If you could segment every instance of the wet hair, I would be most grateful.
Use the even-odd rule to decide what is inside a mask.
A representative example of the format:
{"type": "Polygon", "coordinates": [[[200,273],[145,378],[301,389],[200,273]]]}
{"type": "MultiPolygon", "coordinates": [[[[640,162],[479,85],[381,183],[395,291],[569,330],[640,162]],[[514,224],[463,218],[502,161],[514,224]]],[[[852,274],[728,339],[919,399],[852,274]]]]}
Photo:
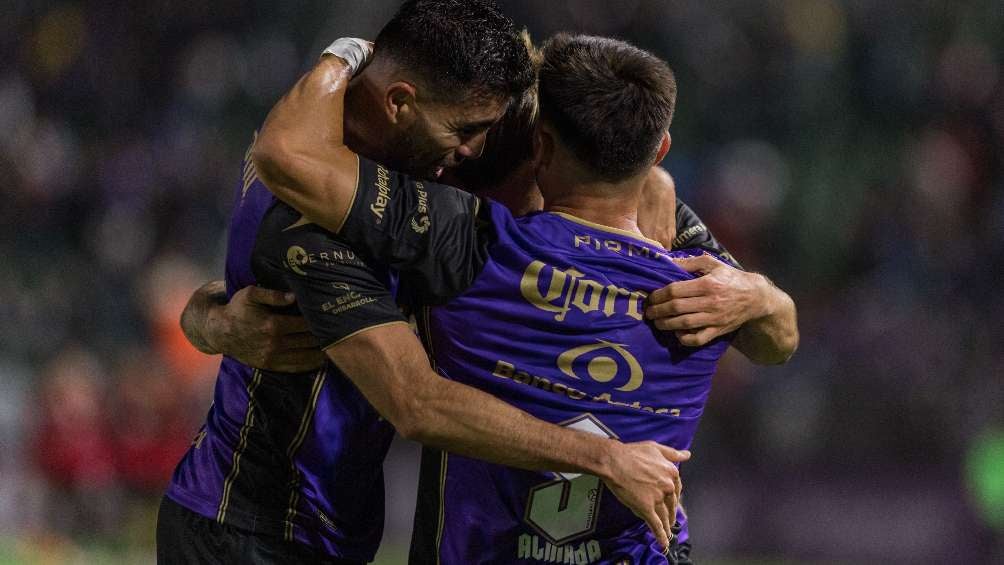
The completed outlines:
{"type": "Polygon", "coordinates": [[[387,56],[402,68],[414,74],[435,99],[451,102],[459,102],[473,98],[511,100],[519,99],[534,82],[535,76],[526,47],[512,21],[492,2],[484,0],[407,0],[379,33],[375,41],[375,57],[387,56]]]}
{"type": "Polygon", "coordinates": [[[623,41],[607,38],[561,33],[546,41],[541,48],[543,58],[539,74],[539,94],[540,118],[555,128],[562,143],[570,149],[579,161],[605,180],[615,182],[640,173],[652,165],[660,147],[662,138],[672,120],[677,92],[674,74],[665,62],[651,54],[623,41]]]}

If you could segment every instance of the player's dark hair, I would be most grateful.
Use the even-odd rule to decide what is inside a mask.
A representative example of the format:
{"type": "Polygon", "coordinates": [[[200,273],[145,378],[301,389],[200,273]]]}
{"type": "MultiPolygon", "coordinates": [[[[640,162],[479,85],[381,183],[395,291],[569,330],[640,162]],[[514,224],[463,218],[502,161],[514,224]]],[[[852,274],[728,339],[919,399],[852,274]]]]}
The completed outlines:
{"type": "MultiPolygon", "coordinates": [[[[504,182],[513,171],[531,158],[533,150],[533,134],[538,113],[537,87],[535,82],[520,97],[513,101],[499,120],[488,132],[482,154],[478,159],[465,160],[462,164],[451,171],[454,179],[463,188],[476,192],[493,188],[504,182]]],[[[521,35],[531,59],[535,76],[540,64],[540,53],[533,45],[528,33],[525,29],[521,35]]]]}
{"type": "Polygon", "coordinates": [[[414,73],[435,98],[454,102],[473,97],[513,99],[520,97],[533,83],[535,78],[527,49],[512,21],[492,2],[484,0],[407,0],[380,32],[375,41],[375,57],[387,55],[403,68],[414,73]]]}
{"type": "Polygon", "coordinates": [[[676,99],[676,82],[673,72],[665,62],[647,52],[620,40],[562,33],[546,41],[542,47],[543,59],[539,74],[539,95],[540,117],[555,128],[563,144],[571,149],[578,159],[606,181],[615,182],[637,174],[652,165],[660,147],[662,136],[671,123],[676,99]]]}

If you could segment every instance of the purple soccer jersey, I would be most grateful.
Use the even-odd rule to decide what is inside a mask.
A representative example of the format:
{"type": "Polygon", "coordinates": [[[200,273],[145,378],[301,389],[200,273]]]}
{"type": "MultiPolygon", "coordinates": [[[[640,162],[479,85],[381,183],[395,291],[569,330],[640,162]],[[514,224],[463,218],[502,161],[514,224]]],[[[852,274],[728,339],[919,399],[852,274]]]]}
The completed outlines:
{"type": "MultiPolygon", "coordinates": [[[[247,530],[304,544],[335,557],[365,561],[372,560],[382,535],[384,503],[382,464],[394,432],[343,374],[330,364],[320,370],[302,374],[278,374],[254,369],[224,356],[215,387],[214,400],[202,429],[175,471],[166,496],[200,515],[247,530]]],[[[271,282],[264,279],[281,277],[253,269],[257,238],[263,219],[275,200],[256,175],[247,155],[230,225],[226,269],[227,297],[246,286],[271,282]]],[[[387,286],[391,285],[385,273],[380,279],[387,286]]]]}
{"type": "MultiPolygon", "coordinates": [[[[493,205],[492,214],[498,233],[487,263],[472,287],[446,305],[429,309],[428,338],[438,371],[448,378],[482,389],[546,421],[629,442],[651,440],[679,449],[689,448],[711,386],[711,377],[728,341],[722,339],[704,348],[684,348],[671,335],[656,331],[642,319],[646,294],[671,282],[693,278],[667,259],[690,252],[667,252],[655,243],[546,212],[514,222],[502,207],[493,205]]],[[[421,488],[440,490],[435,550],[441,563],[667,563],[646,525],[618,501],[595,476],[523,471],[442,453],[438,478],[425,473],[421,488]]],[[[687,541],[686,516],[680,511],[681,541],[687,541]]]]}
{"type": "MultiPolygon", "coordinates": [[[[563,215],[544,212],[515,220],[505,208],[448,187],[418,182],[361,159],[357,197],[340,235],[365,255],[400,268],[402,289],[420,303],[437,305],[420,309],[418,325],[437,370],[445,377],[484,390],[543,420],[628,442],[651,440],[679,449],[689,448],[711,386],[711,377],[729,341],[723,337],[702,348],[684,348],[671,333],[660,332],[644,320],[643,304],[648,293],[669,283],[694,278],[668,259],[702,253],[700,249],[669,252],[653,241],[563,215]]],[[[651,564],[668,562],[645,523],[619,502],[595,476],[519,470],[431,450],[425,450],[410,563],[580,563],[651,564]]],[[[689,539],[685,515],[680,511],[680,542],[689,539]]]]}

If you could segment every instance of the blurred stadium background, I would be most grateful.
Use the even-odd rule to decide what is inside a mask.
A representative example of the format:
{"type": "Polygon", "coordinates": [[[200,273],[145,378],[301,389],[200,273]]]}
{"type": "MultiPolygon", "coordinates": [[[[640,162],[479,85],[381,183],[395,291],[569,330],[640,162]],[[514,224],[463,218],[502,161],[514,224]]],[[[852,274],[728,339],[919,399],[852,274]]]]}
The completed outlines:
{"type": "MultiPolygon", "coordinates": [[[[964,1],[540,1],[501,2],[539,40],[563,28],[624,37],[667,59],[678,73],[681,94],[667,166],[680,191],[747,267],[765,272],[793,294],[801,310],[802,345],[785,367],[760,369],[733,355],[724,360],[685,477],[697,557],[702,563],[975,563],[1004,562],[1004,332],[1004,4],[1000,0],[964,1]]],[[[189,293],[204,280],[221,277],[225,226],[244,148],[269,108],[330,40],[341,35],[373,37],[398,2],[101,1],[5,0],[0,9],[0,173],[3,179],[0,235],[0,563],[152,563],[156,506],[168,476],[208,409],[217,361],[190,349],[176,325],[189,293]]],[[[417,446],[398,443],[388,463],[388,522],[379,564],[402,562],[411,527],[417,446]]]]}

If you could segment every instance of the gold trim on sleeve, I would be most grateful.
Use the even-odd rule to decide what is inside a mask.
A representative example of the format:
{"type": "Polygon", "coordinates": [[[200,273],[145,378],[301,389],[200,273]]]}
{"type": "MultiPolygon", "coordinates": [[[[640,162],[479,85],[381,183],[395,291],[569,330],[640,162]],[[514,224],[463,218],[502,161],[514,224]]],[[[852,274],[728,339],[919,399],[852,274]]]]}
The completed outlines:
{"type": "Polygon", "coordinates": [[[282,230],[284,232],[303,226],[309,225],[313,223],[304,216],[301,216],[296,222],[288,226],[282,230]]]}
{"type": "Polygon", "coordinates": [[[361,161],[359,155],[353,152],[357,162],[356,167],[356,180],[353,194],[345,213],[340,223],[336,228],[335,233],[340,233],[352,213],[355,201],[358,196],[360,183],[362,178],[361,171],[361,161]]]}

